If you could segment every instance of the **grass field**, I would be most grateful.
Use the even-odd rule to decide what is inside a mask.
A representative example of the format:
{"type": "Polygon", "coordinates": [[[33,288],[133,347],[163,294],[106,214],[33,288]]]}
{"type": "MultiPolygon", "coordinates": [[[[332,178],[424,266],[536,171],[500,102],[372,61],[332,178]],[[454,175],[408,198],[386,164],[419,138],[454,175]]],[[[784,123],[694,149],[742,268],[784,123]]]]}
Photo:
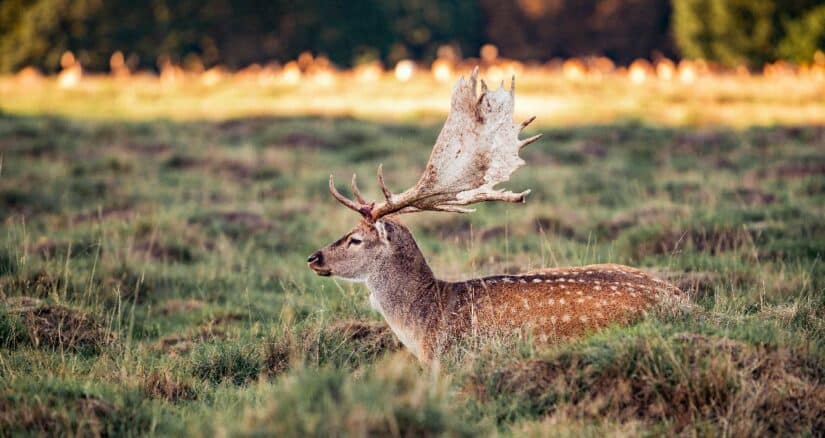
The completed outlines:
{"type": "MultiPolygon", "coordinates": [[[[483,205],[473,215],[423,214],[406,218],[437,275],[450,279],[536,268],[603,262],[622,263],[655,271],[691,293],[691,305],[661,311],[633,327],[611,329],[578,341],[538,350],[517,339],[477,351],[456,351],[439,370],[423,370],[400,346],[368,302],[365,288],[316,276],[304,266],[307,254],[346,232],[358,219],[329,196],[325,183],[333,170],[341,181],[358,171],[362,189],[377,198],[374,169],[383,162],[389,186],[398,192],[416,181],[440,126],[437,117],[380,119],[376,117],[236,115],[232,109],[209,118],[175,117],[174,105],[120,113],[109,98],[94,94],[112,114],[89,114],[90,100],[61,93],[53,107],[42,107],[7,86],[0,124],[0,436],[41,433],[78,435],[209,434],[250,435],[544,435],[665,434],[750,436],[757,434],[823,435],[825,428],[825,133],[822,101],[807,100],[799,123],[754,127],[745,114],[729,125],[712,118],[696,123],[663,123],[656,105],[628,116],[636,121],[585,115],[566,128],[563,117],[531,130],[546,135],[522,153],[527,162],[507,187],[534,189],[525,205],[483,205]]],[[[794,101],[775,96],[752,104],[779,114],[794,101]]]]}

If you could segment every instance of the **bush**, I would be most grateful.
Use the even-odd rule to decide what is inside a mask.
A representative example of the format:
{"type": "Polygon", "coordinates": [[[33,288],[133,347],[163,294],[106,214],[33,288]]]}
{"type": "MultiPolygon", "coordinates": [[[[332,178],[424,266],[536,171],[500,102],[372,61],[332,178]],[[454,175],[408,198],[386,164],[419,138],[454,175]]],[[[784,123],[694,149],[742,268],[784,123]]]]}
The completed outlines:
{"type": "Polygon", "coordinates": [[[741,65],[760,66],[765,63],[790,55],[796,60],[811,59],[815,51],[822,48],[822,26],[816,27],[823,19],[823,12],[816,12],[822,8],[817,0],[799,0],[788,2],[777,0],[673,0],[672,28],[675,40],[682,55],[689,58],[701,58],[731,66],[741,65]]]}
{"type": "Polygon", "coordinates": [[[275,59],[293,59],[304,50],[327,54],[338,65],[373,58],[391,59],[399,56],[432,57],[441,44],[455,43],[474,51],[482,42],[479,8],[472,0],[425,2],[363,0],[351,2],[328,2],[323,0],[262,2],[257,0],[156,1],[149,7],[137,7],[130,1],[60,0],[10,0],[0,3],[0,71],[13,71],[30,64],[48,70],[55,70],[64,51],[73,50],[83,65],[93,70],[108,70],[110,55],[117,50],[123,51],[131,67],[155,68],[160,56],[192,66],[222,64],[234,68],[275,59]]]}
{"type": "MultiPolygon", "coordinates": [[[[817,52],[821,53],[825,47],[825,4],[812,10],[798,19],[788,21],[785,26],[786,32],[786,36],[780,43],[778,49],[780,55],[786,59],[798,62],[810,62],[815,56],[817,52]]],[[[825,60],[818,60],[819,63],[825,60]]]]}

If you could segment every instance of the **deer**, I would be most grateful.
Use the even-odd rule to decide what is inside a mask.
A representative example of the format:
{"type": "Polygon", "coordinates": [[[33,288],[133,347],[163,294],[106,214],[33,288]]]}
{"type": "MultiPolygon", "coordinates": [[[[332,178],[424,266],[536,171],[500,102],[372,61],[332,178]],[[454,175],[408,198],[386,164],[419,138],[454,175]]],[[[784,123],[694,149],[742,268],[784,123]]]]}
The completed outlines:
{"type": "Polygon", "coordinates": [[[514,125],[515,76],[508,91],[503,84],[492,92],[482,79],[478,94],[478,67],[467,78],[461,77],[453,88],[450,109],[445,123],[436,140],[426,167],[416,185],[400,193],[393,193],[385,183],[382,164],[378,166],[377,179],[384,198],[381,202],[366,200],[359,191],[354,174],[350,185],[354,200],[342,195],[336,188],[333,174],[329,178],[329,191],[336,200],[361,216],[359,223],[344,236],[310,255],[307,260],[308,267],[317,274],[365,284],[370,291],[369,300],[404,346],[423,364],[432,364],[454,345],[465,339],[482,340],[496,336],[529,337],[533,342],[547,344],[578,337],[614,324],[627,325],[640,319],[665,298],[681,296],[678,288],[643,271],[618,264],[604,264],[535,270],[516,275],[495,275],[461,281],[444,281],[436,278],[411,232],[399,219],[399,215],[424,211],[470,213],[469,205],[490,201],[523,203],[530,190],[515,193],[495,186],[509,180],[511,173],[526,163],[517,155],[522,148],[539,140],[541,133],[520,141],[519,133],[533,121],[534,117],[514,125]]]}

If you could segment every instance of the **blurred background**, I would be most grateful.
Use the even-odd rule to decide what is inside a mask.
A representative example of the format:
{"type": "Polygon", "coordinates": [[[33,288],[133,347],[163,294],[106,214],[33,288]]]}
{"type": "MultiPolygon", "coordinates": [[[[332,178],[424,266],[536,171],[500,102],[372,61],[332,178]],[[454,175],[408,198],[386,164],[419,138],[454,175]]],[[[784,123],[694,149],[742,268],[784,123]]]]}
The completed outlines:
{"type": "Polygon", "coordinates": [[[191,1],[150,0],[140,7],[123,0],[4,0],[0,6],[0,72],[14,72],[28,65],[49,73],[59,71],[61,55],[72,50],[77,61],[92,72],[110,71],[113,52],[120,52],[127,68],[157,70],[168,61],[195,70],[221,65],[234,70],[257,63],[286,62],[306,51],[326,58],[335,65],[345,68],[379,60],[389,67],[406,58],[427,64],[438,58],[477,57],[483,44],[493,44],[506,58],[541,63],[556,58],[604,56],[623,66],[638,58],[700,58],[731,67],[757,68],[780,59],[809,64],[825,43],[825,4],[818,0],[757,0],[753,1],[669,0],[494,0],[360,0],[345,2],[315,0],[303,1],[219,0],[191,1]]]}
{"type": "Polygon", "coordinates": [[[426,1],[410,0],[334,2],[315,0],[301,2],[242,0],[177,1],[153,0],[138,8],[126,1],[76,0],[5,0],[0,6],[0,107],[15,112],[48,112],[83,117],[122,117],[219,118],[267,114],[273,115],[320,114],[395,119],[444,114],[449,87],[436,84],[450,82],[476,65],[491,84],[517,75],[525,93],[518,108],[519,115],[537,115],[543,124],[586,123],[639,119],[671,124],[721,123],[739,126],[770,123],[810,123],[824,120],[817,102],[825,79],[825,4],[815,0],[710,1],[706,0],[533,0],[499,1],[475,0],[426,1]]]}
{"type": "Polygon", "coordinates": [[[825,104],[825,2],[808,0],[269,0],[0,0],[0,437],[32,434],[80,436],[646,436],[710,436],[821,435],[825,428],[825,104]],[[536,269],[609,262],[636,266],[674,283],[690,296],[689,307],[652,314],[639,324],[540,349],[524,339],[449,356],[441,374],[421,369],[369,304],[364,286],[316,276],[306,266],[306,256],[357,224],[357,215],[333,201],[327,186],[331,172],[342,187],[356,171],[366,198],[381,199],[374,173],[381,162],[388,185],[396,193],[417,182],[448,111],[452,84],[476,66],[493,87],[516,76],[515,122],[538,116],[522,136],[545,135],[520,153],[527,163],[504,186],[515,191],[533,189],[525,204],[487,203],[470,215],[427,213],[403,216],[438,278],[453,280],[536,269]]]}

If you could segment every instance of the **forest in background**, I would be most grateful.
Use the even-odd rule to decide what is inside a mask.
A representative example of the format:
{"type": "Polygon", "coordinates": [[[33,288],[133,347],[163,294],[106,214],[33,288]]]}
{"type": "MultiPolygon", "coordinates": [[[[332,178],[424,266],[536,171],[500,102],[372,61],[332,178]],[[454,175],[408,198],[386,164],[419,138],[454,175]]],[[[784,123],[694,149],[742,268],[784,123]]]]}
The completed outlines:
{"type": "Polygon", "coordinates": [[[71,49],[86,69],[107,72],[111,54],[121,50],[130,69],[154,69],[166,61],[192,68],[222,65],[234,70],[251,64],[294,59],[304,51],[325,55],[336,65],[349,66],[377,60],[391,65],[402,59],[434,60],[444,46],[453,48],[447,52],[464,57],[475,57],[484,43],[494,43],[507,58],[542,62],[558,57],[606,56],[623,65],[637,58],[672,57],[702,58],[723,64],[757,66],[779,59],[808,63],[825,45],[825,4],[820,0],[575,0],[357,0],[339,3],[326,0],[289,1],[237,0],[152,0],[139,8],[127,0],[4,0],[0,5],[0,72],[13,72],[30,65],[47,72],[59,71],[61,54],[71,49]]]}

